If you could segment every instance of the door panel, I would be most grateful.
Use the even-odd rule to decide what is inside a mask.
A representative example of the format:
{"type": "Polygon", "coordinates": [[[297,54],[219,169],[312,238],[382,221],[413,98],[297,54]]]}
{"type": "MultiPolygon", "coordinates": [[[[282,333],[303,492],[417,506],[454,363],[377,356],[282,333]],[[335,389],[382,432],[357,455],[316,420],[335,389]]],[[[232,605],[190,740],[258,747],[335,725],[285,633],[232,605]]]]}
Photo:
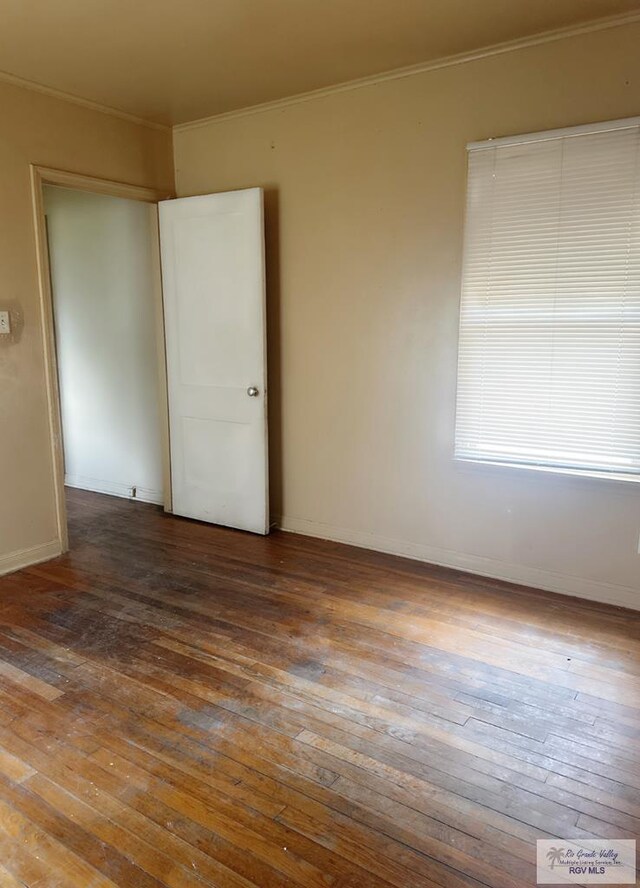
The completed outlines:
{"type": "Polygon", "coordinates": [[[266,341],[263,209],[262,189],[247,190],[166,201],[159,204],[167,357],[173,508],[175,514],[261,533],[268,533],[266,341]],[[258,389],[258,396],[248,396],[248,388],[258,389]]]}

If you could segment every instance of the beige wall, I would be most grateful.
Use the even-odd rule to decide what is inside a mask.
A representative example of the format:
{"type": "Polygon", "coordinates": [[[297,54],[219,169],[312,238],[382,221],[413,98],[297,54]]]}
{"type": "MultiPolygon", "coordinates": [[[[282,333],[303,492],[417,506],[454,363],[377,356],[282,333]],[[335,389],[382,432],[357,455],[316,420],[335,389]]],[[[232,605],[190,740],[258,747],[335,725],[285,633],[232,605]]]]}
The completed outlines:
{"type": "Polygon", "coordinates": [[[269,278],[271,417],[274,507],[284,526],[589,597],[640,606],[640,487],[512,469],[455,464],[452,458],[458,309],[467,141],[640,114],[640,25],[631,25],[560,41],[175,133],[178,194],[183,195],[260,185],[266,189],[269,278]]]}
{"type": "Polygon", "coordinates": [[[0,572],[51,552],[56,536],[53,478],[49,438],[33,220],[32,216],[29,163],[34,163],[95,176],[173,191],[173,178],[170,133],[148,128],[40,94],[0,83],[0,309],[8,307],[22,316],[24,325],[15,343],[0,342],[0,572]]]}

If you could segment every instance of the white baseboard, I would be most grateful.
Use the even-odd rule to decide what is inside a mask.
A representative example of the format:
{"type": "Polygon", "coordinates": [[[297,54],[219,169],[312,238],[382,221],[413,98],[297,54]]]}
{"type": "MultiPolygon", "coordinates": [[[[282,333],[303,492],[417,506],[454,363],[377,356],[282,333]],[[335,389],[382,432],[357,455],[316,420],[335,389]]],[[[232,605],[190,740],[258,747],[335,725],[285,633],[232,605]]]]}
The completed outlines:
{"type": "Polygon", "coordinates": [[[275,524],[282,530],[333,541],[404,557],[486,577],[598,602],[640,610],[640,590],[626,586],[611,584],[501,561],[494,559],[414,543],[312,521],[305,519],[283,516],[275,519],[275,524]]]}
{"type": "Polygon", "coordinates": [[[163,492],[155,490],[127,484],[102,480],[83,476],[71,475],[65,475],[65,485],[74,488],[91,491],[134,500],[162,505],[164,501],[163,492]]]}
{"type": "Polygon", "coordinates": [[[57,539],[53,541],[17,551],[0,557],[0,575],[11,573],[18,570],[50,559],[56,557],[61,554],[62,550],[61,544],[57,539]]]}

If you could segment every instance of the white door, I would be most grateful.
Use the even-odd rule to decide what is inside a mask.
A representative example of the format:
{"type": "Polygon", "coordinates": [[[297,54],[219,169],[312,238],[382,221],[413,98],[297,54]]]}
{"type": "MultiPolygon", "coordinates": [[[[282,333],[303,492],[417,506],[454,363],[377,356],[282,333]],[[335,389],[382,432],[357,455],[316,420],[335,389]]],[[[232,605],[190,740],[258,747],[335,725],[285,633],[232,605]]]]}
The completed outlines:
{"type": "Polygon", "coordinates": [[[264,242],[262,188],[163,201],[159,206],[166,342],[173,510],[175,514],[264,534],[269,530],[268,497],[264,242]]]}

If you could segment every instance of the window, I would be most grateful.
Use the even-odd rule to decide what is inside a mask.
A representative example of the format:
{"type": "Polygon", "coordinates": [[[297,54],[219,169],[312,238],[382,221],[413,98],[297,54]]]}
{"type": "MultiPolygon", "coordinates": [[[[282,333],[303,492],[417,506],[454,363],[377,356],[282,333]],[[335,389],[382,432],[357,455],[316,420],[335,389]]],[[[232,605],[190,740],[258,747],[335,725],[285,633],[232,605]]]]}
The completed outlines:
{"type": "Polygon", "coordinates": [[[636,119],[469,145],[468,191],[460,329],[455,457],[468,460],[574,469],[599,473],[640,474],[640,119],[636,119]]]}

